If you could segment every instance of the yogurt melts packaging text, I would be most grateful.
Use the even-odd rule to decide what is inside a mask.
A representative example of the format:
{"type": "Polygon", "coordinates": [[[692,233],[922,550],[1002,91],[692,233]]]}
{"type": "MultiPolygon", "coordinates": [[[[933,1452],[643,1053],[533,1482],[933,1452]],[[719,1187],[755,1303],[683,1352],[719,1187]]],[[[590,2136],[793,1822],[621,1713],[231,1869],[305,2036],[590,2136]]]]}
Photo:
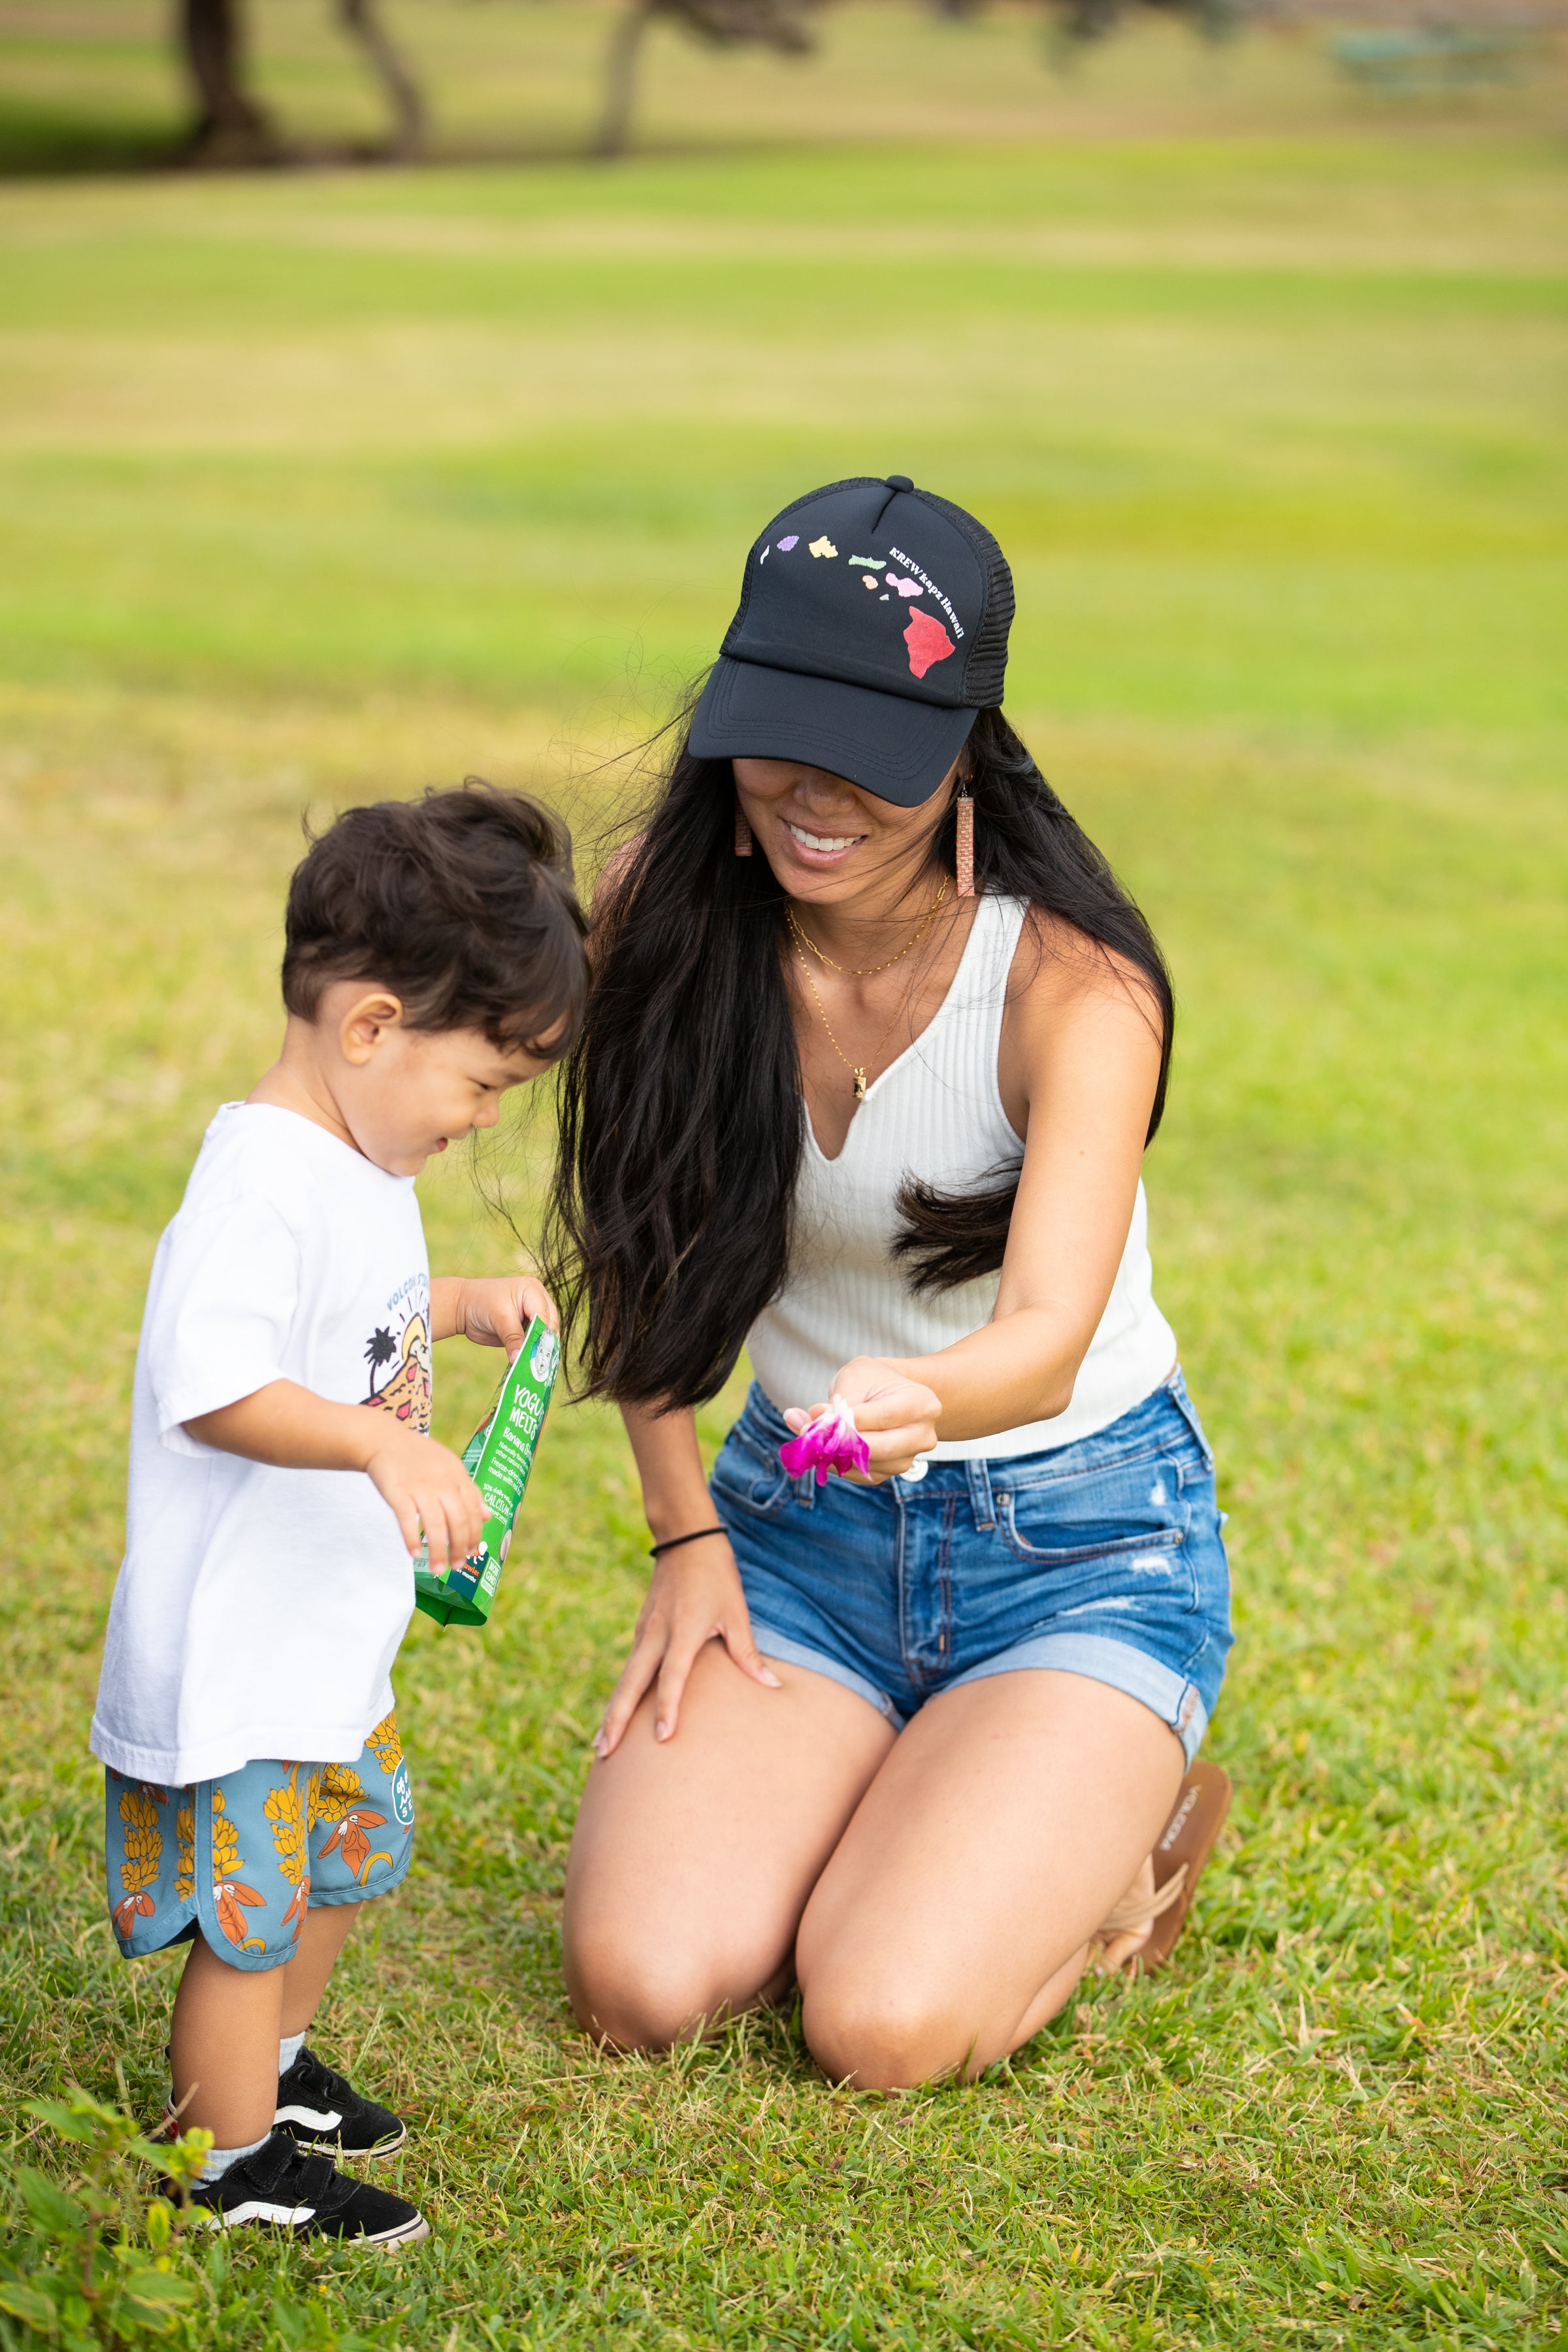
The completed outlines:
{"type": "Polygon", "coordinates": [[[559,1342],[542,1319],[535,1317],[503,1381],[494,1407],[466,1446],[461,1459],[483,1496],[488,1514],[479,1549],[455,1567],[435,1570],[422,1549],[415,1567],[416,1606],[442,1624],[484,1624],[488,1620],[557,1373],[560,1357],[559,1342]]]}

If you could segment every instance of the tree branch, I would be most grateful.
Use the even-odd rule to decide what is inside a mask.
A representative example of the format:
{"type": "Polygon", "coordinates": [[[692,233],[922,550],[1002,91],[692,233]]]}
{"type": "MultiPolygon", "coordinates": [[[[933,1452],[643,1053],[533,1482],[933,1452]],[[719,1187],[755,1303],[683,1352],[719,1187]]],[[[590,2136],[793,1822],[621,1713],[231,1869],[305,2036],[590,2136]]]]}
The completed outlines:
{"type": "Polygon", "coordinates": [[[422,148],[426,128],[426,110],[422,93],[383,23],[374,0],[338,0],[338,17],[343,31],[362,47],[384,89],[394,112],[395,126],[386,152],[396,161],[415,160],[422,148]]]}

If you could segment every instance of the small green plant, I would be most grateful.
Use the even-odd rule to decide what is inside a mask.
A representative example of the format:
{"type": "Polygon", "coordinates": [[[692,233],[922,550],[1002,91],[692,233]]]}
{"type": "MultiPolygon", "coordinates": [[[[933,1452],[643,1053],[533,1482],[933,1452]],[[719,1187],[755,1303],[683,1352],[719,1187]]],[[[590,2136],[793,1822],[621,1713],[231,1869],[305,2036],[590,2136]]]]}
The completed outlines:
{"type": "Polygon", "coordinates": [[[5,2185],[13,2191],[10,2224],[0,2259],[0,2344],[24,2346],[44,2343],[72,2352],[142,2345],[166,2338],[200,2294],[181,2247],[190,2186],[197,2179],[213,2138],[209,2132],[189,2129],[170,2142],[153,2145],[122,2112],[74,2087],[65,2101],[28,2099],[23,2110],[68,2143],[74,2167],[66,2186],[25,2162],[5,2165],[5,2185]],[[177,2201],[148,2192],[137,2168],[152,2163],[176,2190],[177,2201]]]}

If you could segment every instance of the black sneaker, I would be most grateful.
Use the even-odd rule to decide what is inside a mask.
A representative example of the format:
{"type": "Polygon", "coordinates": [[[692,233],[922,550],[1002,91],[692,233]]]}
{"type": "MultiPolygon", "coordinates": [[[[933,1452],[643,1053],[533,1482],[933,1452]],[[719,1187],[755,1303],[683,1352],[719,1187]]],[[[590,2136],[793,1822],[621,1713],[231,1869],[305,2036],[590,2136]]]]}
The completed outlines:
{"type": "Polygon", "coordinates": [[[329,2152],[346,2161],[384,2158],[401,2147],[406,2137],[405,2125],[395,2114],[361,2096],[342,2075],[331,2069],[310,2048],[302,2048],[289,2068],[279,2078],[274,2124],[305,2147],[329,2152]]]}
{"type": "Polygon", "coordinates": [[[428,2238],[430,2227],[416,2207],[402,2199],[336,2170],[328,2156],[305,2152],[284,2130],[275,2129],[259,2151],[234,2164],[217,2181],[190,2190],[193,2216],[218,2229],[269,2225],[300,2239],[318,2238],[394,2250],[428,2238]]]}

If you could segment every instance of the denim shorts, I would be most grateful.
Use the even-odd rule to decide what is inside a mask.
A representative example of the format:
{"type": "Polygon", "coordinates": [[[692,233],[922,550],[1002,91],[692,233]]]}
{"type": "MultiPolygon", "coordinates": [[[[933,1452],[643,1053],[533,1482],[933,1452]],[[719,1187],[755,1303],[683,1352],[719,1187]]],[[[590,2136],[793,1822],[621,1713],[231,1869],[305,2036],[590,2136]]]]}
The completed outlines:
{"type": "Polygon", "coordinates": [[[1043,1453],[931,1463],[923,1480],[892,1479],[873,1487],[788,1475],[778,1456],[791,1432],[756,1383],[718,1457],[710,1488],[736,1554],[759,1650],[828,1676],[868,1699],[898,1728],[933,1694],[997,1674],[1040,1667],[1082,1675],[1137,1697],[1173,1729],[1191,1762],[1216,1701],[1230,1645],[1229,1582],[1212,1455],[1179,1371],[1116,1421],[1086,1439],[1043,1453]]]}
{"type": "Polygon", "coordinates": [[[239,1969],[266,1971],[291,1959],[308,1909],[374,1899],[399,1885],[409,1866],[415,1814],[409,1776],[393,1714],[374,1727],[355,1765],[256,1759],[212,1780],[166,1788],[106,1772],[106,1853],[110,1919],[123,1957],[139,1958],[200,1934],[214,1954],[239,1969]]]}

